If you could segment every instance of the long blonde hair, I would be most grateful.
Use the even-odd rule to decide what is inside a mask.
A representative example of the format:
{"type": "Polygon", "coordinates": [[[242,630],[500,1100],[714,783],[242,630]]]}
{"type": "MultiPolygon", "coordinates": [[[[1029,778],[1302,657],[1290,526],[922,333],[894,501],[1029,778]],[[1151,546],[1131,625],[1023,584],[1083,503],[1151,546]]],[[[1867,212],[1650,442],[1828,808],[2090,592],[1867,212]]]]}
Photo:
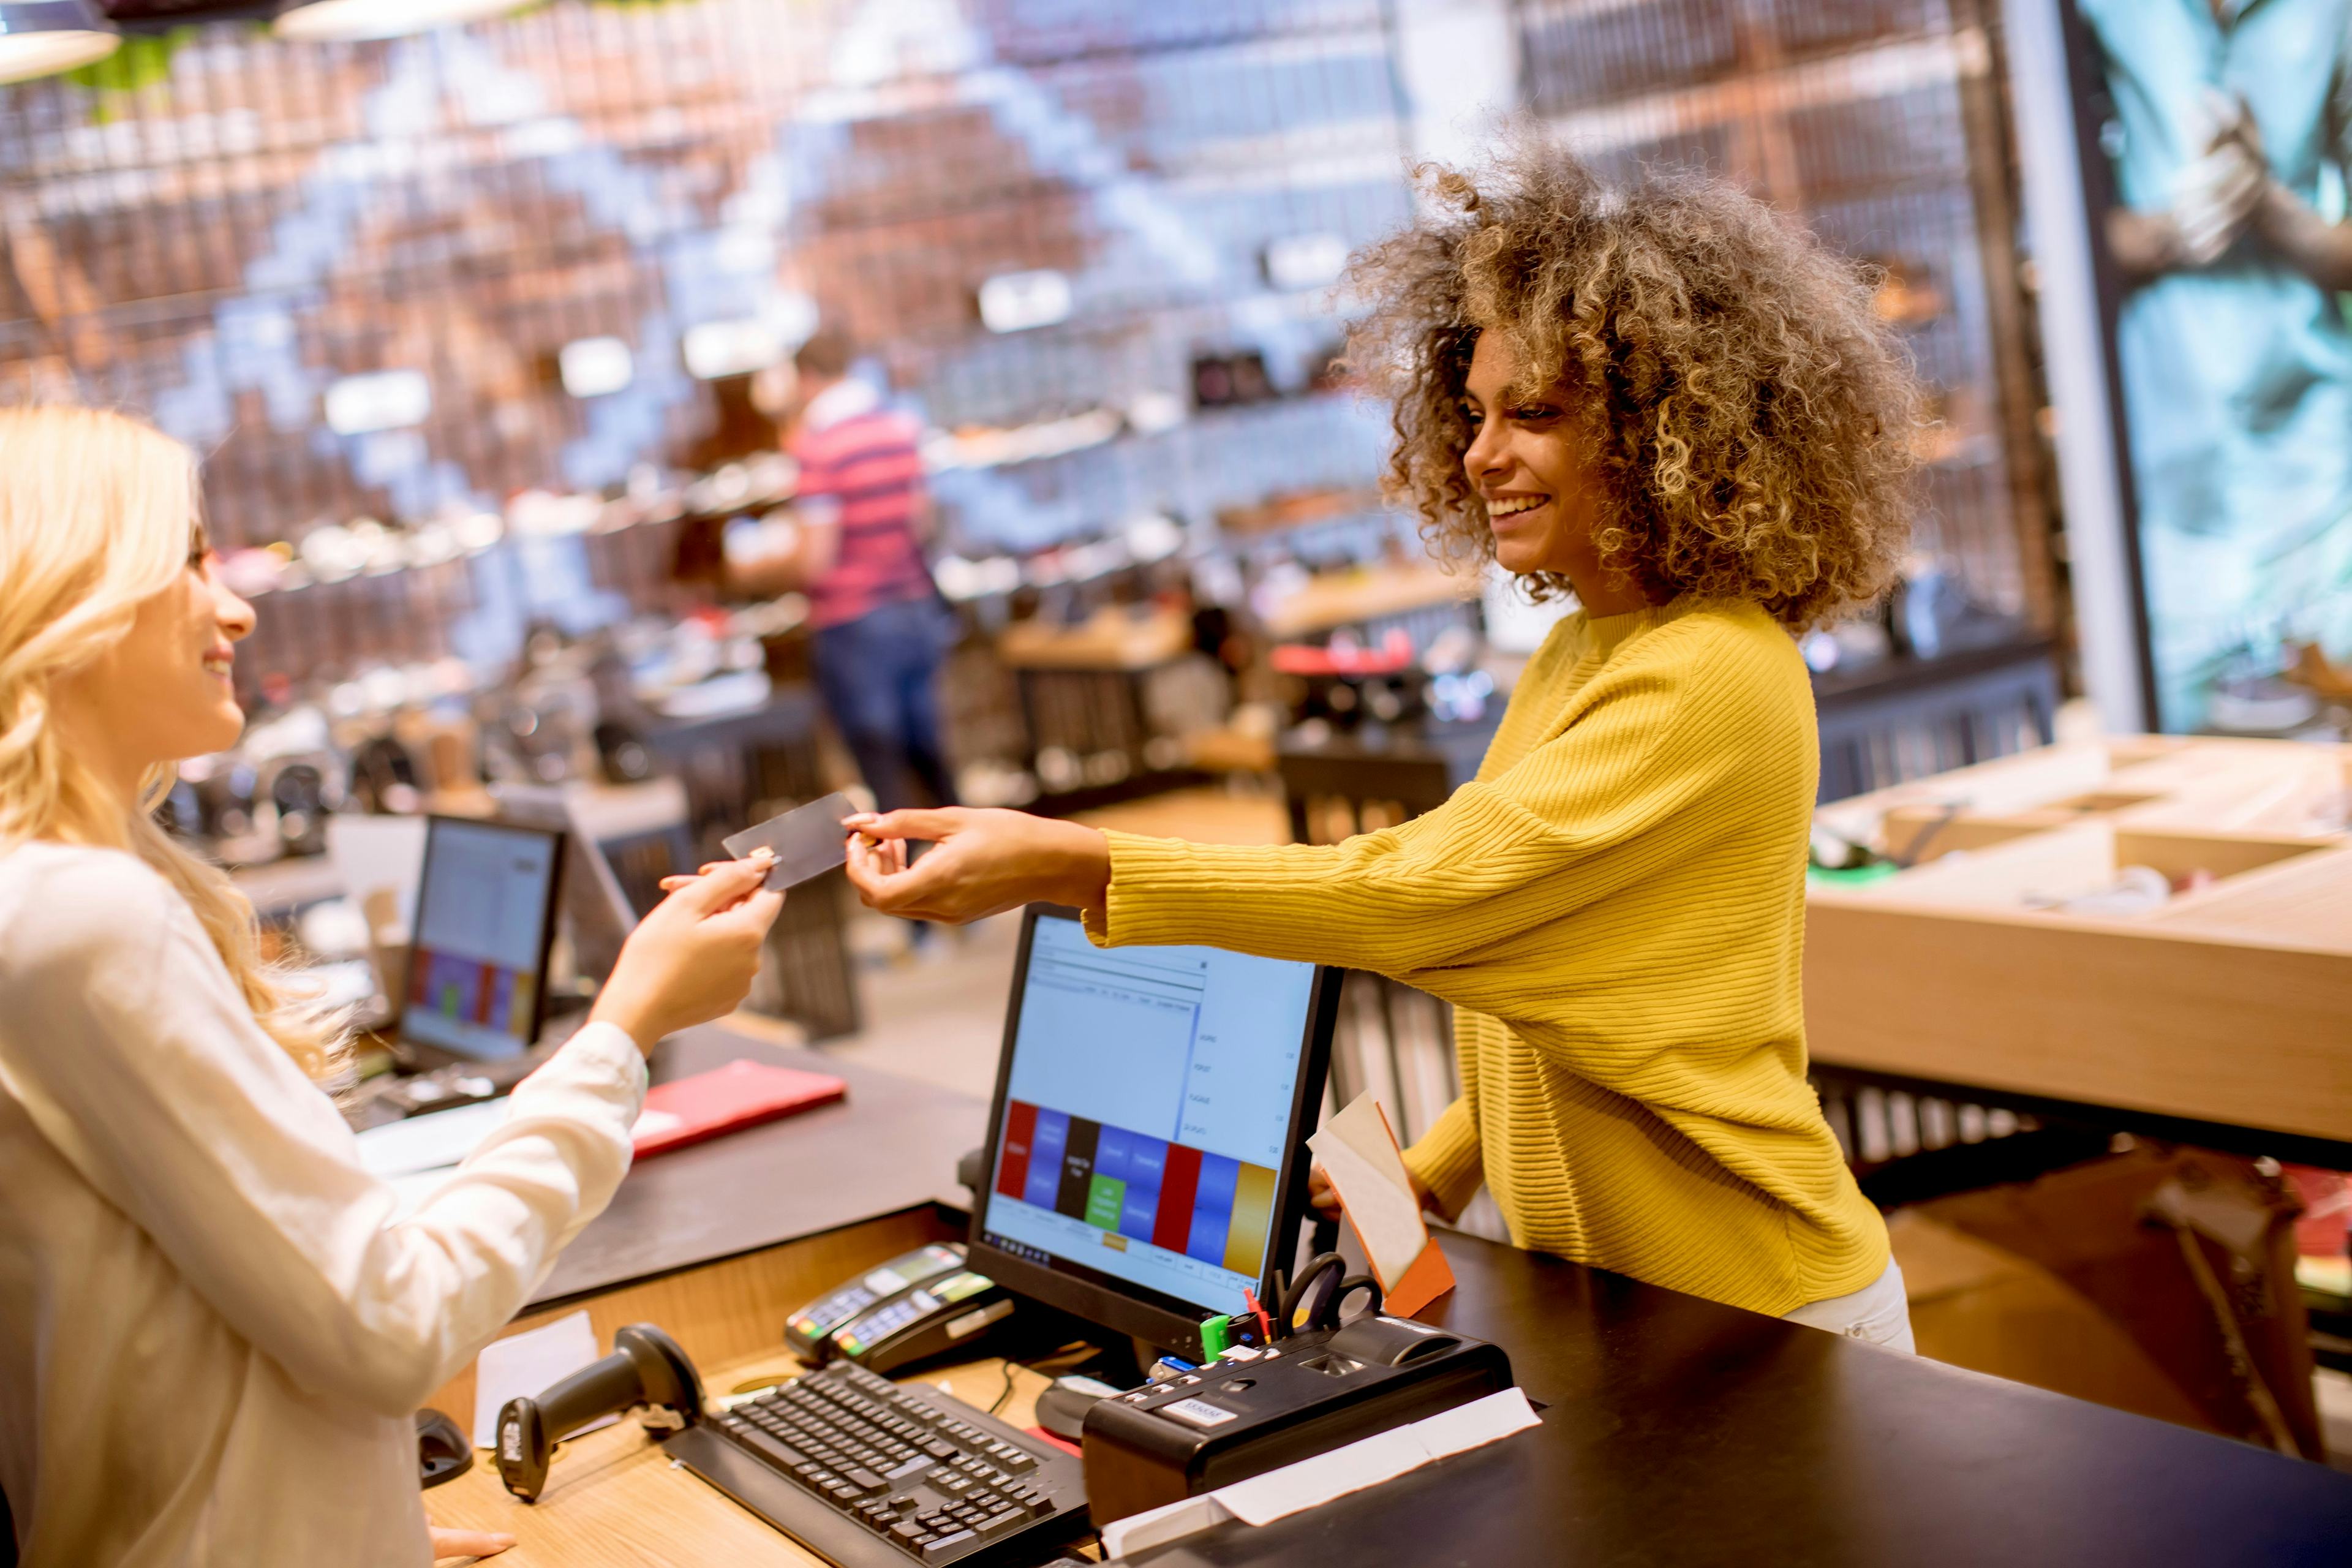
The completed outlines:
{"type": "Polygon", "coordinates": [[[163,877],[190,906],[264,1030],[315,1079],[332,1067],[332,1024],[294,997],[262,958],[253,910],[223,872],[170,838],[149,815],[172,783],[172,769],[159,767],[143,782],[141,798],[127,814],[52,722],[52,695],[58,678],[87,666],[130,632],[139,604],[169,587],[188,563],[202,500],[194,455],[181,443],[136,420],[109,411],[61,406],[0,410],[0,854],[35,838],[129,851],[163,877]]]}

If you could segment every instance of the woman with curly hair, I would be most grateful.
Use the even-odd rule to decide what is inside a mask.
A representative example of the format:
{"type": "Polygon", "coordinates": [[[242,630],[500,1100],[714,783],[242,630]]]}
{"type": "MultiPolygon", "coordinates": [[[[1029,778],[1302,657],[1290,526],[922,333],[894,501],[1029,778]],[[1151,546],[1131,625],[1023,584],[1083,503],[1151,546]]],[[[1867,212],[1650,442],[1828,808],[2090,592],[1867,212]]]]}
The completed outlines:
{"type": "Polygon", "coordinates": [[[1435,176],[1441,213],[1360,258],[1355,284],[1374,303],[1351,357],[1394,408],[1390,479],[1441,554],[1500,563],[1540,598],[1570,593],[1578,605],[1526,667],[1478,776],[1431,814],[1333,847],[1220,847],[1134,837],[1003,811],[904,812],[853,818],[852,878],[874,908],[958,922],[1039,899],[1080,907],[1097,943],[1189,943],[1376,971],[1453,1002],[1464,1094],[1405,1157],[1427,1206],[1450,1215],[1486,1184],[1519,1244],[1738,1306],[1909,1348],[1908,1315],[1882,1219],[1857,1189],[1808,1084],[1801,978],[1806,848],[1819,768],[1813,703],[1794,634],[1881,591],[1906,537],[1917,402],[1904,357],[1874,317],[1866,279],[1786,221],[1724,184],[1667,176],[1616,189],[1562,155],[1527,146],[1483,174],[1435,176]],[[935,844],[910,865],[906,840],[935,844]]]}

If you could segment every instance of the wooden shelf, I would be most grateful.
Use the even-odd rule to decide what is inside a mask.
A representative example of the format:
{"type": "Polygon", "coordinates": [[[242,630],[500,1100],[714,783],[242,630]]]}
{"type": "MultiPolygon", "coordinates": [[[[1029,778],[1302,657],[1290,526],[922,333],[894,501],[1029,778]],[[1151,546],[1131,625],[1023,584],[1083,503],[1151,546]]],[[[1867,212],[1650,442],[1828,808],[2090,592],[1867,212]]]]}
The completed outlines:
{"type": "Polygon", "coordinates": [[[997,639],[997,653],[1006,665],[1016,669],[1059,669],[1141,671],[1162,666],[1191,649],[1194,637],[1190,616],[1172,609],[1152,609],[1139,616],[1116,605],[1097,612],[1085,623],[1066,626],[1036,619],[1018,621],[1006,627],[997,639]]]}
{"type": "Polygon", "coordinates": [[[1276,605],[1265,618],[1268,634],[1282,639],[1303,637],[1379,618],[1475,598],[1480,584],[1475,575],[1454,575],[1415,565],[1385,565],[1374,568],[1318,575],[1296,594],[1276,605]]]}

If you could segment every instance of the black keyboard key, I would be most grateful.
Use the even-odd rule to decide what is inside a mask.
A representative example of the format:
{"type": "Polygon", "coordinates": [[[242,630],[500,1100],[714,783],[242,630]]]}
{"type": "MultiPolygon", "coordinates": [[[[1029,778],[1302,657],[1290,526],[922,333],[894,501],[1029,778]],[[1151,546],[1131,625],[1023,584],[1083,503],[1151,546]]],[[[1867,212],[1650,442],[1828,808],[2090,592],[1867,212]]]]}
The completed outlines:
{"type": "Polygon", "coordinates": [[[899,1387],[858,1368],[843,1365],[815,1373],[742,1404],[713,1421],[736,1449],[773,1468],[792,1500],[771,1497],[768,1518],[805,1507],[814,1540],[835,1541],[854,1553],[856,1540],[880,1536],[927,1563],[948,1564],[1026,1542],[1034,1531],[1045,1551],[1059,1513],[1055,1498],[1076,1493],[1076,1463],[1060,1455],[1030,1454],[1013,1430],[956,1402],[899,1387]]]}
{"type": "Polygon", "coordinates": [[[920,1547],[922,1558],[928,1563],[936,1563],[959,1554],[964,1547],[977,1542],[978,1536],[971,1530],[960,1530],[952,1533],[941,1536],[920,1547]]]}
{"type": "Polygon", "coordinates": [[[787,1468],[796,1468],[806,1462],[804,1456],[773,1436],[756,1428],[747,1428],[735,1435],[756,1451],[774,1463],[787,1468]]]}

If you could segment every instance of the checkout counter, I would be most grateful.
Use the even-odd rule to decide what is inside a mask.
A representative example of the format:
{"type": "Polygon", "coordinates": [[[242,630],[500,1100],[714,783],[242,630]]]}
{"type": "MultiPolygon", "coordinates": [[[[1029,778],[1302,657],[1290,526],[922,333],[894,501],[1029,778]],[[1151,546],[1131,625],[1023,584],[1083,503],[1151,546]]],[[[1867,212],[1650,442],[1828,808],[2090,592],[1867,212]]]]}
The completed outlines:
{"type": "MultiPolygon", "coordinates": [[[[1350,1564],[1773,1563],[2260,1564],[2342,1563],[2352,1546],[2352,1478],[2230,1441],[1892,1352],[1450,1232],[1440,1238],[1459,1283],[1422,1317],[1501,1345],[1543,1418],[1538,1427],[1262,1528],[1230,1522],[1131,1558],[1152,1568],[1339,1562],[1350,1564]]],[[[667,1043],[654,1064],[657,1080],[748,1057],[846,1079],[845,1101],[647,1163],[567,1253],[516,1330],[585,1307],[601,1344],[625,1322],[654,1321],[676,1336],[717,1394],[793,1368],[780,1338],[784,1316],[843,1278],[927,1241],[963,1235],[955,1159],[983,1141],[985,1103],[711,1026],[667,1043]]],[[[514,1533],[500,1568],[806,1564],[821,1561],[683,1470],[631,1419],[566,1443],[536,1505],[509,1498],[488,1463],[425,1496],[435,1522],[514,1533]]],[[[1024,1426],[1045,1377],[985,1360],[914,1373],[1024,1426]]],[[[434,1405],[467,1421],[474,1403],[470,1371],[436,1394],[434,1405]]]]}

